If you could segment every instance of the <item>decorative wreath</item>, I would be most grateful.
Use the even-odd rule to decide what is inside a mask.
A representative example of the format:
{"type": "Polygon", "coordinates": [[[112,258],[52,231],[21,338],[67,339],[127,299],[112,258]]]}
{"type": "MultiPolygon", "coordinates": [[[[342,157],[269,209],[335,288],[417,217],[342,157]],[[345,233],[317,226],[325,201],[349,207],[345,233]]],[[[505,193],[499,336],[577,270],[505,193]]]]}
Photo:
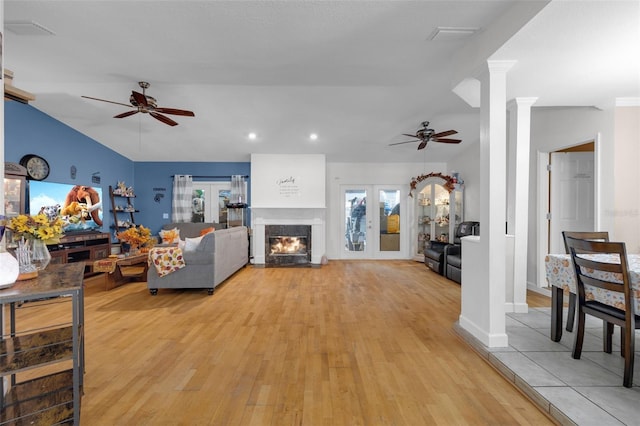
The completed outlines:
{"type": "Polygon", "coordinates": [[[417,184],[429,178],[433,177],[442,178],[445,182],[442,186],[450,192],[453,191],[455,187],[455,181],[451,176],[442,174],[443,173],[432,173],[419,175],[418,177],[412,177],[410,184],[409,196],[413,197],[412,191],[416,189],[417,184]]]}

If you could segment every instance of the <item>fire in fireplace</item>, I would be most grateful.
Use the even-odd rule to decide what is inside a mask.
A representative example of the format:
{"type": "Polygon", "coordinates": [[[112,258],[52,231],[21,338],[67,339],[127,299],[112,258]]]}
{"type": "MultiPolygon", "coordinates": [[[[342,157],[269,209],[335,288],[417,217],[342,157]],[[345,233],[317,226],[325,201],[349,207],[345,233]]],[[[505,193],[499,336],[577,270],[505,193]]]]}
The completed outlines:
{"type": "Polygon", "coordinates": [[[265,228],[265,262],[266,266],[281,266],[310,265],[311,259],[311,226],[305,225],[267,225],[265,228]]]}
{"type": "Polygon", "coordinates": [[[269,238],[270,250],[269,255],[307,255],[307,249],[306,236],[298,236],[294,237],[290,236],[270,236],[269,238]]]}

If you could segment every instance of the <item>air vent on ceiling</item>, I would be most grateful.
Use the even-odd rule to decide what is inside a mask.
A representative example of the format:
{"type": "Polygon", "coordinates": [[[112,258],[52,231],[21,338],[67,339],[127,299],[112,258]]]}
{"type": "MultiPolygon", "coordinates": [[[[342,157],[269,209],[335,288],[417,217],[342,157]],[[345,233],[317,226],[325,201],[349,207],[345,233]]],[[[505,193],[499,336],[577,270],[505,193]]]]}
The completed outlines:
{"type": "Polygon", "coordinates": [[[470,37],[478,31],[478,28],[464,27],[437,27],[431,34],[428,38],[428,40],[433,41],[452,41],[464,39],[470,37]]]}
{"type": "Polygon", "coordinates": [[[20,35],[26,35],[43,36],[56,35],[53,31],[34,21],[26,20],[17,20],[15,21],[6,21],[4,24],[4,28],[9,31],[15,34],[20,35]]]}

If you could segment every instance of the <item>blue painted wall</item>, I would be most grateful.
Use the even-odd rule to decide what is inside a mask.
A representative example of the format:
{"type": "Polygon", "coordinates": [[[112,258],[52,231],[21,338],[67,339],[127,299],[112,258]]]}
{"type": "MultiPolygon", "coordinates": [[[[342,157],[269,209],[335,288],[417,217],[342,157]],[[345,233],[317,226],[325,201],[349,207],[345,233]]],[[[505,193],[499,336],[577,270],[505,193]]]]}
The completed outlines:
{"type": "MultiPolygon", "coordinates": [[[[30,105],[5,100],[5,161],[18,163],[25,154],[36,154],[45,158],[50,164],[51,172],[46,181],[97,186],[102,187],[104,230],[111,230],[113,222],[108,191],[109,185],[116,186],[119,181],[124,181],[127,186],[133,186],[136,194],[135,207],[141,212],[136,215],[136,222],[150,228],[156,234],[164,223],[169,223],[171,219],[162,219],[162,213],[171,213],[172,174],[189,174],[197,176],[227,176],[220,179],[194,178],[195,181],[229,181],[231,175],[250,175],[250,162],[134,162],[106,147],[30,105]],[[92,175],[97,172],[101,179],[101,184],[92,184],[92,175]],[[75,166],[77,170],[75,179],[70,178],[70,166],[75,166]],[[156,194],[164,194],[156,200],[156,194]]],[[[249,192],[248,200],[252,199],[249,192]]]]}
{"type": "MultiPolygon", "coordinates": [[[[250,162],[134,162],[135,185],[134,189],[136,194],[135,205],[140,211],[136,216],[136,222],[150,228],[153,234],[157,234],[163,224],[171,222],[171,203],[173,179],[173,174],[187,174],[195,176],[224,176],[224,178],[202,178],[194,177],[194,181],[205,181],[209,182],[224,181],[229,181],[231,175],[243,175],[248,176],[250,172],[250,162]],[[170,219],[163,219],[163,213],[167,213],[170,219]]],[[[250,179],[248,179],[247,187],[250,188],[250,179]]],[[[247,195],[250,201],[251,197],[250,191],[247,195]]]]}
{"type": "Polygon", "coordinates": [[[111,183],[115,184],[118,180],[133,181],[134,173],[134,163],[128,159],[30,105],[12,101],[5,101],[5,161],[18,163],[25,154],[38,154],[48,161],[51,171],[46,181],[74,184],[88,185],[102,188],[103,200],[103,215],[104,221],[103,230],[107,232],[113,222],[109,211],[110,203],[108,196],[108,187],[111,183]],[[101,178],[100,184],[91,183],[94,173],[101,178]],[[74,165],[77,170],[75,180],[71,176],[70,169],[74,165]]]}

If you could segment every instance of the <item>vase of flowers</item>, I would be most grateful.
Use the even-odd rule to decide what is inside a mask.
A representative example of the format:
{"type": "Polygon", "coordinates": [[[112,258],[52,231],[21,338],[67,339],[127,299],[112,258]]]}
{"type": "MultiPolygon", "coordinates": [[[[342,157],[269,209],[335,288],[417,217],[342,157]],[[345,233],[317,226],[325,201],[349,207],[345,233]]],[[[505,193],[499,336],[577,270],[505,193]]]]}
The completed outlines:
{"type": "Polygon", "coordinates": [[[116,235],[122,246],[123,252],[127,245],[129,248],[129,252],[135,252],[140,248],[152,246],[154,241],[151,235],[150,229],[140,225],[139,226],[134,225],[123,231],[116,234],[116,235]]]}
{"type": "Polygon", "coordinates": [[[11,218],[6,227],[12,231],[13,240],[18,242],[18,246],[16,250],[16,256],[20,264],[20,272],[29,278],[37,276],[37,271],[44,270],[51,260],[51,256],[46,245],[60,243],[60,238],[64,235],[63,231],[64,221],[58,217],[51,218],[46,215],[41,213],[33,216],[24,214],[11,218]]]}
{"type": "Polygon", "coordinates": [[[4,233],[7,222],[6,216],[0,214],[0,289],[9,287],[13,285],[19,275],[19,265],[16,258],[11,255],[11,253],[7,252],[5,248],[4,233]]]}

